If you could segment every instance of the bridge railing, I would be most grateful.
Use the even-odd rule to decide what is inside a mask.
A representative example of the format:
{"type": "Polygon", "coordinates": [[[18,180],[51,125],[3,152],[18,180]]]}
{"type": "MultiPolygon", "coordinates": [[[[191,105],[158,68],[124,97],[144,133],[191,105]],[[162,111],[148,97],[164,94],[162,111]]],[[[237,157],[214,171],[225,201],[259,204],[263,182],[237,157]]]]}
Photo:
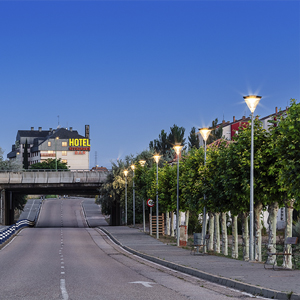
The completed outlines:
{"type": "Polygon", "coordinates": [[[71,170],[57,170],[59,171],[51,170],[27,170],[25,171],[20,171],[16,172],[10,171],[0,171],[0,184],[33,184],[62,183],[101,183],[105,181],[107,177],[108,172],[103,171],[71,170]]]}

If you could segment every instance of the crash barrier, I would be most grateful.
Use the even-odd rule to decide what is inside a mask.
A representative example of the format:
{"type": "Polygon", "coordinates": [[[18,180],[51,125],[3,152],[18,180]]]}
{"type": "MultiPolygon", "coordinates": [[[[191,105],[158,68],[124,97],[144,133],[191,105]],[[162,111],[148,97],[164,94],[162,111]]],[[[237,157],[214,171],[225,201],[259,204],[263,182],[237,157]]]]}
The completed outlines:
{"type": "Polygon", "coordinates": [[[34,220],[23,219],[16,222],[16,224],[14,224],[7,228],[1,232],[0,233],[0,245],[4,243],[10,239],[14,234],[24,227],[32,227],[35,225],[38,218],[41,205],[39,205],[34,220]]]}

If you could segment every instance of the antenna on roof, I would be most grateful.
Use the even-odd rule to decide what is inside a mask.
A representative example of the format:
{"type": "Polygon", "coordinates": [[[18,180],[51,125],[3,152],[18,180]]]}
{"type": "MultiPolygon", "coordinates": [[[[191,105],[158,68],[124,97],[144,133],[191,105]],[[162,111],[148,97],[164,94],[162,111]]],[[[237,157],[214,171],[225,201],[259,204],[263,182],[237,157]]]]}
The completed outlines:
{"type": "Polygon", "coordinates": [[[59,115],[57,116],[58,118],[58,124],[57,128],[59,128],[59,115]]]}
{"type": "Polygon", "coordinates": [[[97,151],[95,151],[95,165],[97,168],[97,151]]]}

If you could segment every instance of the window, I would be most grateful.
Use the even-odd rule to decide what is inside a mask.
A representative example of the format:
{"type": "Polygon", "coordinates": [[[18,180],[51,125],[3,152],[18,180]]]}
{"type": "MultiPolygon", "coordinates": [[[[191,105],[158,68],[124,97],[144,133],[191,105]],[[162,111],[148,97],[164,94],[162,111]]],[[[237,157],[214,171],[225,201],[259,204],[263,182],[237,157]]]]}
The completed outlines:
{"type": "Polygon", "coordinates": [[[63,163],[66,163],[67,165],[67,160],[64,159],[60,161],[63,163]]]}
{"type": "Polygon", "coordinates": [[[51,154],[55,152],[52,150],[48,150],[48,154],[51,154]]]}
{"type": "Polygon", "coordinates": [[[48,141],[48,147],[51,147],[51,141],[48,141]]]}
{"type": "Polygon", "coordinates": [[[67,151],[62,151],[62,156],[67,156],[67,151]]]}
{"type": "Polygon", "coordinates": [[[67,147],[67,142],[62,142],[62,146],[65,147],[67,147]]]}

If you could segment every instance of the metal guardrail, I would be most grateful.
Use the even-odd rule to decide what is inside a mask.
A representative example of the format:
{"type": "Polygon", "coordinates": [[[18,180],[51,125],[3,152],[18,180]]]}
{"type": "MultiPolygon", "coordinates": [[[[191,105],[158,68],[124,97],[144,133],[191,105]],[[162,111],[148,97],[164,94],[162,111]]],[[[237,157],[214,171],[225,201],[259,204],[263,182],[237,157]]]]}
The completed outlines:
{"type": "Polygon", "coordinates": [[[18,221],[17,222],[6,229],[0,232],[0,245],[1,245],[11,238],[16,232],[24,227],[32,227],[35,225],[39,215],[41,204],[40,204],[36,212],[35,219],[32,221],[27,219],[23,219],[18,221]]]}
{"type": "Polygon", "coordinates": [[[8,228],[0,232],[0,244],[2,244],[6,242],[8,240],[19,230],[24,227],[30,226],[34,226],[35,223],[36,222],[25,219],[18,221],[17,223],[12,225],[8,228]]]}

